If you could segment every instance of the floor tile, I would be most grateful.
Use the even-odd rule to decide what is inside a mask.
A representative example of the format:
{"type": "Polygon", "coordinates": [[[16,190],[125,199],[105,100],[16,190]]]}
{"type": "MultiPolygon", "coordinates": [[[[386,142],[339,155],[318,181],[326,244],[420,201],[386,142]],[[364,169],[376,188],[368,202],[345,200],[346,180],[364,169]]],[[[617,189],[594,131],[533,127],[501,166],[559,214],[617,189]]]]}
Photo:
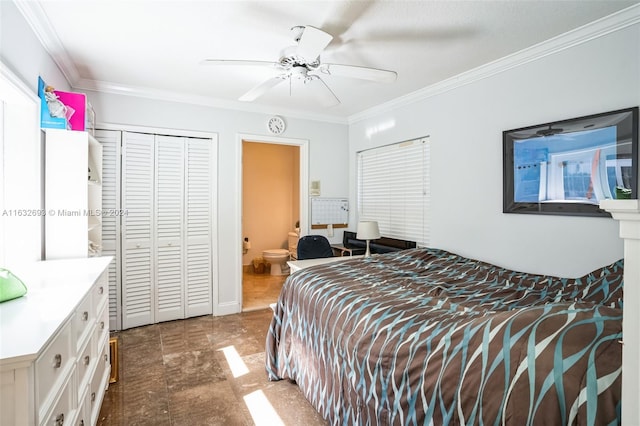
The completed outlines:
{"type": "Polygon", "coordinates": [[[277,420],[287,426],[311,426],[327,424],[306,400],[296,384],[287,380],[268,382],[265,370],[265,346],[266,336],[273,313],[270,309],[259,309],[237,314],[217,317],[205,316],[151,325],[113,333],[119,340],[119,381],[110,385],[105,395],[97,425],[111,426],[160,425],[164,426],[203,425],[245,425],[264,424],[264,420],[271,422],[266,414],[252,414],[260,418],[257,423],[251,415],[257,401],[265,402],[277,420]],[[231,346],[247,370],[236,378],[222,349],[231,346]]]}

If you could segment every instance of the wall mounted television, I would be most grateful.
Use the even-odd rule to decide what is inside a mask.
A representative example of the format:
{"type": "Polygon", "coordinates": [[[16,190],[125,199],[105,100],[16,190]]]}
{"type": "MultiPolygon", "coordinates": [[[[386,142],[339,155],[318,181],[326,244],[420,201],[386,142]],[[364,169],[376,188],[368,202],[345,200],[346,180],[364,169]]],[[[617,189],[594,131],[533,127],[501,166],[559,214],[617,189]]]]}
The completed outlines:
{"type": "Polygon", "coordinates": [[[599,202],[604,199],[637,199],[638,183],[638,107],[618,110],[526,127],[503,132],[503,213],[512,213],[593,216],[611,217],[609,213],[599,208],[599,202]]]}

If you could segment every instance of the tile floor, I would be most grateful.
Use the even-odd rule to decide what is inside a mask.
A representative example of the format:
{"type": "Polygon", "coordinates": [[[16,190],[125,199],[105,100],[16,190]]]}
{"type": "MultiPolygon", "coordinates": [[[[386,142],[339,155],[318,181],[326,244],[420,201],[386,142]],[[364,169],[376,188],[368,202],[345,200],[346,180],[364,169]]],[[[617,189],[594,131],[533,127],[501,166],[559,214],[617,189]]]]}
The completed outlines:
{"type": "Polygon", "coordinates": [[[271,382],[267,380],[264,365],[265,338],[272,314],[269,308],[219,317],[206,316],[145,326],[114,333],[119,340],[119,380],[107,389],[97,425],[263,425],[323,425],[327,424],[311,406],[294,383],[287,381],[271,382]],[[222,348],[233,348],[249,371],[235,377],[224,353],[234,351],[222,348]],[[267,409],[256,413],[256,402],[268,401],[267,409]]]}
{"type": "Polygon", "coordinates": [[[283,284],[287,276],[274,276],[270,275],[269,270],[262,274],[253,273],[253,268],[249,268],[243,274],[243,306],[242,310],[245,312],[258,309],[264,309],[269,307],[269,304],[276,302],[280,293],[283,284]]]}

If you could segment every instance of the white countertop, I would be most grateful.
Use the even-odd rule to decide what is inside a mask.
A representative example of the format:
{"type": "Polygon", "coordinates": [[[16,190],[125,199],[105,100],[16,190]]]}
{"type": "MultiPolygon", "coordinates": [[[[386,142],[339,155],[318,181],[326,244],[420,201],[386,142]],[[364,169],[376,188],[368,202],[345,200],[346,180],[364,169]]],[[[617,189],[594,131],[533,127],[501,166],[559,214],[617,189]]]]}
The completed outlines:
{"type": "Polygon", "coordinates": [[[24,282],[27,288],[27,294],[20,298],[0,303],[0,365],[34,359],[50,338],[64,323],[112,260],[110,256],[89,258],[56,260],[36,262],[27,266],[10,270],[24,282]]]}

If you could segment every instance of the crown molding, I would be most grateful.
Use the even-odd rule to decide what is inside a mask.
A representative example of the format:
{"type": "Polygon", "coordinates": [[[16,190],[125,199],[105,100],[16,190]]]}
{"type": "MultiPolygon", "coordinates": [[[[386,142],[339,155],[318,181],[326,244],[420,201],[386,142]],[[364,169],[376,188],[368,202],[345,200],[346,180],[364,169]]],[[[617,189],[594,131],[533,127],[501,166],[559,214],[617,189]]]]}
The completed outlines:
{"type": "Polygon", "coordinates": [[[101,81],[81,79],[78,71],[50,24],[46,15],[38,2],[26,0],[13,0],[44,47],[48,52],[73,89],[78,89],[190,104],[264,114],[285,114],[290,117],[341,124],[352,124],[414,103],[498,74],[508,70],[628,27],[640,23],[640,4],[637,4],[568,32],[512,54],[400,97],[344,118],[316,113],[302,113],[296,109],[280,109],[275,112],[273,107],[236,101],[226,101],[208,97],[142,87],[127,86],[101,81]]]}
{"type": "Polygon", "coordinates": [[[147,87],[130,86],[95,80],[80,79],[77,83],[71,86],[75,89],[135,97],[142,98],[210,107],[228,110],[235,110],[247,113],[269,114],[270,115],[276,114],[285,115],[290,118],[294,118],[340,124],[347,124],[347,119],[343,117],[301,112],[296,109],[278,108],[276,109],[272,106],[236,101],[228,101],[210,97],[156,89],[147,87]]]}
{"type": "Polygon", "coordinates": [[[15,5],[22,14],[40,42],[61,71],[71,87],[75,81],[79,80],[80,75],[72,60],[51,25],[46,15],[39,2],[24,0],[13,0],[15,5]]]}
{"type": "Polygon", "coordinates": [[[640,3],[587,24],[583,26],[510,55],[480,66],[424,88],[376,106],[348,117],[348,123],[352,124],[382,114],[391,112],[397,109],[495,75],[525,64],[587,42],[628,27],[640,23],[640,3]]]}

